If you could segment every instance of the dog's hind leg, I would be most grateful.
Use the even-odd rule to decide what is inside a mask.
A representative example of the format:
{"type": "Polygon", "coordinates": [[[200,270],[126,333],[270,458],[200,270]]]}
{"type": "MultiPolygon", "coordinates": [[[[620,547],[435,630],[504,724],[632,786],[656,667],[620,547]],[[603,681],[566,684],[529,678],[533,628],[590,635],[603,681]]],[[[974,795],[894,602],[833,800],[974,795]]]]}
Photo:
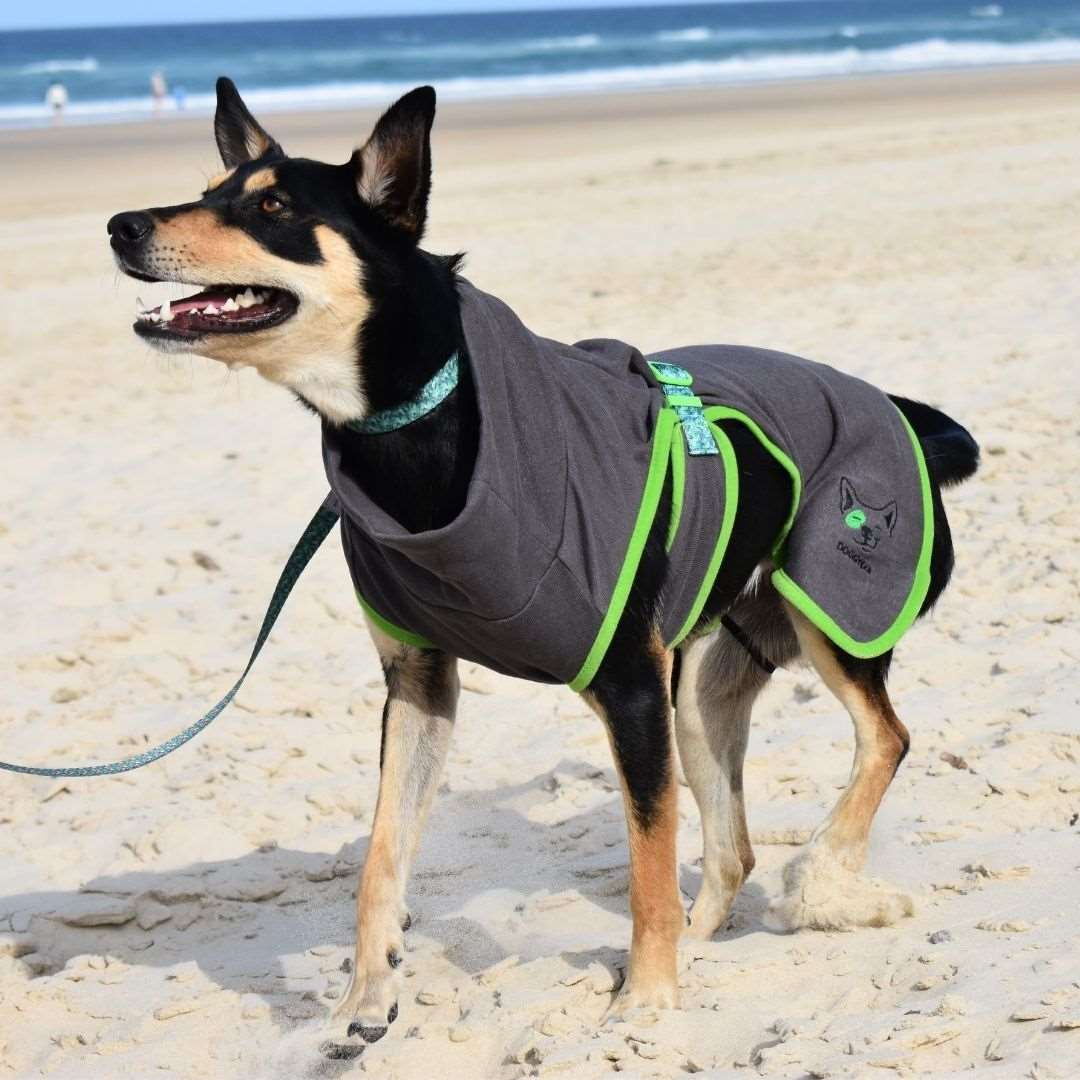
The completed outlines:
{"type": "Polygon", "coordinates": [[[746,822],[743,791],[743,763],[746,752],[752,705],[770,678],[769,666],[786,666],[798,653],[798,642],[778,596],[769,584],[759,582],[751,592],[743,594],[727,612],[739,641],[726,626],[683,647],[676,697],[675,729],[682,767],[701,814],[703,838],[703,883],[692,908],[687,936],[706,940],[724,923],[740,886],[755,865],[746,822]]]}
{"type": "Polygon", "coordinates": [[[622,785],[628,829],[630,860],[630,904],[633,927],[629,971],[615,1010],[640,1006],[671,1008],[678,1006],[677,943],[686,922],[676,875],[677,787],[673,756],[669,686],[672,654],[657,643],[609,653],[591,686],[583,695],[605,723],[622,785]]]}
{"type": "MultiPolygon", "coordinates": [[[[388,691],[383,717],[379,792],[367,855],[357,895],[357,937],[351,987],[335,1014],[335,1023],[346,1025],[346,1033],[372,1043],[382,1037],[397,1014],[398,967],[403,954],[403,933],[408,921],[404,898],[409,869],[446,755],[459,693],[456,660],[443,652],[416,648],[393,641],[372,626],[372,634],[381,657],[388,691]]],[[[359,1052],[359,1043],[350,1047],[330,1046],[330,1052],[346,1057],[359,1052]]]]}
{"type": "Polygon", "coordinates": [[[808,846],[784,871],[785,896],[773,906],[769,917],[774,926],[789,929],[805,926],[821,929],[839,929],[856,925],[885,926],[913,912],[911,898],[858,876],[865,859],[872,822],[880,802],[908,748],[908,732],[893,710],[885,684],[890,654],[863,661],[839,652],[814,625],[788,606],[803,651],[825,683],[850,714],[855,728],[855,757],[849,783],[833,810],[813,835],[808,846]]]}
{"type": "Polygon", "coordinates": [[[703,835],[703,875],[701,888],[692,907],[687,936],[707,940],[725,921],[739,888],[755,866],[745,815],[742,772],[753,702],[769,677],[764,671],[747,666],[734,651],[743,649],[723,629],[716,634],[695,640],[682,649],[675,718],[676,739],[684,773],[699,808],[703,835]]]}

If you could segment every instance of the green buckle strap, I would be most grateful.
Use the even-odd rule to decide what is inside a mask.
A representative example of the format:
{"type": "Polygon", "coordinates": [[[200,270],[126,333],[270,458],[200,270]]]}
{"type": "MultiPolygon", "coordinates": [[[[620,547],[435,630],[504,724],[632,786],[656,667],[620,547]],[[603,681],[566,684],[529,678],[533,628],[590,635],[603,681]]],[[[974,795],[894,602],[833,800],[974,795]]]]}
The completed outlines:
{"type": "Polygon", "coordinates": [[[719,455],[720,451],[712,431],[703,414],[703,405],[700,399],[692,393],[692,377],[688,371],[680,366],[663,362],[648,361],[650,368],[664,391],[667,406],[673,408],[678,416],[689,455],[694,456],[719,455]]]}

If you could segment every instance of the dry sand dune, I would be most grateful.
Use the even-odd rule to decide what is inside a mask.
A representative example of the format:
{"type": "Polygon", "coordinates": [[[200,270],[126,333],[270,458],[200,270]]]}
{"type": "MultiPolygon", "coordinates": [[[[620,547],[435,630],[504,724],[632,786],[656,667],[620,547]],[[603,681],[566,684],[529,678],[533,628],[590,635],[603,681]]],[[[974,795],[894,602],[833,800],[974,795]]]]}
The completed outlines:
{"type": "MultiPolygon", "coordinates": [[[[886,928],[776,935],[762,921],[784,865],[845,784],[852,746],[849,721],[808,671],[779,673],[756,711],[746,788],[759,865],[721,935],[681,951],[684,1010],[602,1022],[629,941],[623,813],[603,731],[574,695],[467,670],[458,732],[414,876],[402,1012],[389,1035],[352,1064],[322,1064],[315,1050],[347,981],[355,875],[364,855],[376,795],[381,678],[335,542],[319,554],[238,702],[200,741],[153,767],[117,778],[60,782],[0,775],[0,1074],[65,1078],[378,1076],[463,1078],[567,1075],[849,1077],[962,1073],[1037,1080],[1080,1076],[1080,785],[1077,480],[1080,390],[1080,71],[1068,68],[874,80],[564,102],[446,106],[438,126],[430,247],[469,250],[468,276],[507,299],[536,330],[571,340],[604,332],[650,347],[710,339],[769,345],[828,361],[901,393],[935,402],[971,426],[985,449],[980,476],[947,498],[959,554],[955,582],[936,612],[900,645],[892,687],[914,742],[876,824],[869,870],[915,899],[915,915],[886,928]]],[[[226,690],[241,667],[282,560],[323,494],[316,423],[277,388],[202,361],[151,357],[127,330],[137,284],[114,280],[103,225],[113,210],[192,198],[215,165],[208,122],[191,122],[0,135],[0,452],[0,586],[5,693],[0,704],[0,758],[66,764],[119,757],[174,733],[226,690]]],[[[290,150],[342,160],[372,117],[286,117],[269,125],[290,150]]],[[[688,790],[682,789],[681,882],[689,899],[699,887],[700,829],[688,790]]]]}

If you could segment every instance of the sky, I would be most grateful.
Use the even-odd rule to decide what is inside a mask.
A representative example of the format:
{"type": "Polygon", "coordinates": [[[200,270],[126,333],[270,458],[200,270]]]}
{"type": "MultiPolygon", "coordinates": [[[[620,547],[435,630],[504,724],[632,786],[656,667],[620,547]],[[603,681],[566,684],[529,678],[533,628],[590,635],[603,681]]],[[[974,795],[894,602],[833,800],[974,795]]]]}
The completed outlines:
{"type": "Polygon", "coordinates": [[[525,10],[566,7],[657,6],[664,3],[688,2],[684,0],[236,0],[224,6],[220,0],[184,0],[183,4],[153,4],[143,0],[98,0],[90,6],[83,0],[47,0],[42,5],[6,3],[0,13],[0,30],[101,25],[143,25],[153,23],[220,22],[224,11],[229,21],[258,20],[297,17],[427,14],[485,10],[525,10]]]}

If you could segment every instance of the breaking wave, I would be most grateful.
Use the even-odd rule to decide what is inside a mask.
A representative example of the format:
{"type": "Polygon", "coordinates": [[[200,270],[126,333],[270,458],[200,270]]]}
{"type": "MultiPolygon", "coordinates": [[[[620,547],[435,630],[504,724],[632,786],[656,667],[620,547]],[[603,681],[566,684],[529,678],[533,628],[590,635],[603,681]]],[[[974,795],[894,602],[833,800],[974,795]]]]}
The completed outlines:
{"type": "Polygon", "coordinates": [[[79,59],[51,59],[26,65],[20,69],[20,74],[29,76],[47,74],[53,74],[79,72],[83,73],[96,72],[99,67],[98,60],[92,56],[79,59]]]}
{"type": "MultiPolygon", "coordinates": [[[[583,59],[573,69],[437,78],[433,80],[443,99],[514,97],[613,92],[709,84],[736,84],[776,80],[1001,65],[1080,61],[1080,37],[1062,37],[1021,42],[959,41],[935,37],[885,48],[859,48],[851,37],[831,48],[784,51],[761,44],[756,50],[722,58],[674,60],[664,63],[591,66],[587,58],[594,34],[561,39],[564,49],[571,40],[583,59]]],[[[325,81],[311,85],[245,86],[245,100],[264,112],[383,104],[416,82],[391,77],[382,79],[325,81]]],[[[86,122],[145,118],[151,109],[148,95],[86,102],[74,95],[66,115],[86,122]]],[[[0,106],[0,126],[41,123],[47,114],[41,103],[10,104],[0,106]]],[[[30,66],[39,74],[85,70],[97,62],[91,56],[81,60],[52,60],[30,66]]],[[[210,112],[215,104],[209,93],[190,93],[186,101],[186,112],[210,112]]],[[[175,102],[169,101],[164,111],[176,111],[175,102]]]]}

